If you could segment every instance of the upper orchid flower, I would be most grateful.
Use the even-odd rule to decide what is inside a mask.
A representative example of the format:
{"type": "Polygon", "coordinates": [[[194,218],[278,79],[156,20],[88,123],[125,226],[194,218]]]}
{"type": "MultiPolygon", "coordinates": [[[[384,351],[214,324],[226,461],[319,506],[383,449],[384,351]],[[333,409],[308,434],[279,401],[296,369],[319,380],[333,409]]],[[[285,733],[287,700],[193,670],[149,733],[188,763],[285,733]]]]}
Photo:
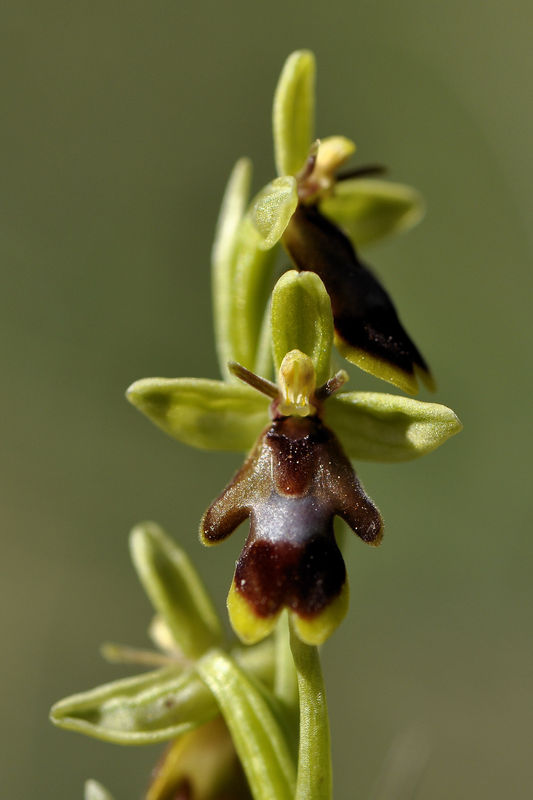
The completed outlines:
{"type": "Polygon", "coordinates": [[[266,186],[253,200],[250,216],[262,239],[261,248],[269,251],[280,239],[297,269],[314,271],[320,276],[331,298],[337,346],[342,355],[354,364],[410,393],[417,393],[419,376],[430,390],[435,386],[427,363],[401,323],[391,298],[373,273],[359,259],[355,247],[392,232],[409,227],[421,218],[423,207],[420,195],[410,187],[362,177],[375,172],[377,168],[361,169],[342,174],[336,172],[355,150],[355,144],[345,137],[335,136],[312,143],[315,61],[310,51],[297,51],[289,57],[282,71],[274,99],[273,120],[275,153],[279,177],[266,186]]]}

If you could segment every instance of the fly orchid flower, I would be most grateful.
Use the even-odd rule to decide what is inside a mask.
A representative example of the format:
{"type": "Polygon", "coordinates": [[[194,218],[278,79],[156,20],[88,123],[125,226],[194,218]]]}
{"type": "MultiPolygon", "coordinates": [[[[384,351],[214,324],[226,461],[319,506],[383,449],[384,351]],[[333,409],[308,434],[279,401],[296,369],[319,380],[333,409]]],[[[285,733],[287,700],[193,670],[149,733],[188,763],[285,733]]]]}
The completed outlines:
{"type": "Polygon", "coordinates": [[[314,364],[311,358],[298,350],[293,350],[284,357],[279,370],[278,386],[260,378],[239,365],[232,368],[239,378],[272,400],[270,407],[272,422],[260,435],[255,446],[241,469],[204,515],[200,528],[202,541],[209,546],[225,539],[246,518],[250,517],[250,532],[238,561],[228,599],[228,609],[233,627],[246,643],[258,642],[272,631],[283,608],[287,607],[299,637],[308,644],[321,644],[343,618],[347,608],[346,569],[334,536],[333,521],[335,515],[341,517],[363,541],[377,546],[382,538],[382,521],[378,511],[361,486],[336,436],[323,422],[323,404],[348,378],[342,371],[317,389],[314,364]]]}
{"type": "Polygon", "coordinates": [[[367,178],[381,168],[362,168],[344,174],[336,172],[355,150],[355,144],[345,137],[335,136],[312,143],[315,62],[312,53],[298,50],[287,59],[276,90],[273,112],[274,144],[279,177],[266,186],[253,200],[250,216],[262,238],[261,247],[267,252],[280,240],[297,269],[314,271],[322,280],[331,298],[337,347],[344,357],[364,370],[412,394],[418,391],[418,377],[431,389],[435,387],[427,363],[401,323],[392,300],[375,275],[358,257],[356,248],[389,233],[408,228],[421,218],[423,207],[420,195],[410,187],[367,178]]]}
{"type": "Polygon", "coordinates": [[[271,312],[272,350],[278,373],[277,385],[233,363],[229,369],[246,384],[196,379],[145,379],[132,384],[127,394],[129,400],[167,433],[189,444],[211,449],[252,450],[243,467],[205,514],[201,526],[202,542],[211,545],[225,538],[249,516],[251,529],[238,563],[228,602],[231,621],[238,635],[246,642],[258,641],[271,631],[284,606],[291,612],[299,638],[314,644],[325,641],[344,616],[347,600],[344,565],[333,535],[332,520],[335,515],[341,516],[364,541],[378,545],[381,535],[381,522],[378,511],[362,490],[348,459],[403,461],[431,451],[462,427],[453,412],[445,406],[420,402],[404,397],[379,393],[338,391],[348,376],[342,372],[331,377],[330,360],[333,337],[333,322],[330,299],[320,278],[315,273],[289,271],[279,280],[272,295],[271,312]]]}

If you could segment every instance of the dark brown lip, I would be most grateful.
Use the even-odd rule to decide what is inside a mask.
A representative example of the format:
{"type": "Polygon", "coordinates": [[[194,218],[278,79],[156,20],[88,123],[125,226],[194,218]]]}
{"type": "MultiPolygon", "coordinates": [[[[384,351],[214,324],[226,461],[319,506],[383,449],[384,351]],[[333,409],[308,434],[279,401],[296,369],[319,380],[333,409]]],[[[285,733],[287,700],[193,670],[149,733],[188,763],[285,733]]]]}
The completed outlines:
{"type": "Polygon", "coordinates": [[[346,578],[344,563],[334,537],[333,520],[336,514],[346,521],[358,536],[370,544],[379,544],[382,534],[382,522],[379,512],[362,488],[349,461],[335,435],[317,416],[278,418],[263,432],[249,458],[220,496],[208,509],[202,521],[201,534],[207,544],[226,538],[245,518],[250,517],[250,531],[236,568],[235,587],[258,617],[275,616],[284,605],[303,617],[311,617],[323,611],[341,592],[346,578]]]}

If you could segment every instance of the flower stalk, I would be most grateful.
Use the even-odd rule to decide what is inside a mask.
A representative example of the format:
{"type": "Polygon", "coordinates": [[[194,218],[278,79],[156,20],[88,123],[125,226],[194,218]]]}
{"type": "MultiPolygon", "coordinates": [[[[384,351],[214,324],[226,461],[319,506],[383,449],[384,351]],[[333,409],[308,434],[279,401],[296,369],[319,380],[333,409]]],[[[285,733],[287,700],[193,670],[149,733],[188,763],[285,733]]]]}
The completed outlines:
{"type": "Polygon", "coordinates": [[[299,699],[300,721],[298,767],[296,790],[293,800],[332,800],[332,775],[330,730],[325,685],[321,668],[319,652],[316,646],[305,644],[291,626],[290,643],[297,675],[299,699]]]}

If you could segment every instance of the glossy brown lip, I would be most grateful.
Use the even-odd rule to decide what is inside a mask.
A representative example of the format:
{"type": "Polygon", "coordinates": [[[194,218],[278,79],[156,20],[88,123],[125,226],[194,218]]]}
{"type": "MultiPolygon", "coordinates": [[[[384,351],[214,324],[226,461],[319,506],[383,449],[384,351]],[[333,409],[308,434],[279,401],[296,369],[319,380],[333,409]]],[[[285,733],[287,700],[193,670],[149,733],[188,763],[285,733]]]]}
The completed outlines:
{"type": "Polygon", "coordinates": [[[330,297],[336,333],[351,347],[361,350],[410,376],[414,376],[415,366],[430,376],[427,363],[403,327],[390,297],[370,270],[360,262],[350,241],[339,228],[320,213],[316,206],[300,203],[290,221],[282,241],[296,267],[301,270],[313,271],[321,278],[330,297]]]}
{"type": "Polygon", "coordinates": [[[344,564],[333,533],[333,519],[336,514],[346,521],[358,536],[370,544],[379,544],[382,534],[382,522],[378,510],[364,492],[337,438],[318,416],[301,418],[279,417],[261,434],[253,451],[239,472],[205,514],[201,526],[201,535],[206,543],[214,543],[228,536],[245,518],[250,517],[250,532],[236,567],[235,588],[259,617],[274,616],[284,605],[303,617],[312,617],[324,610],[341,591],[346,577],[344,564]]]}

